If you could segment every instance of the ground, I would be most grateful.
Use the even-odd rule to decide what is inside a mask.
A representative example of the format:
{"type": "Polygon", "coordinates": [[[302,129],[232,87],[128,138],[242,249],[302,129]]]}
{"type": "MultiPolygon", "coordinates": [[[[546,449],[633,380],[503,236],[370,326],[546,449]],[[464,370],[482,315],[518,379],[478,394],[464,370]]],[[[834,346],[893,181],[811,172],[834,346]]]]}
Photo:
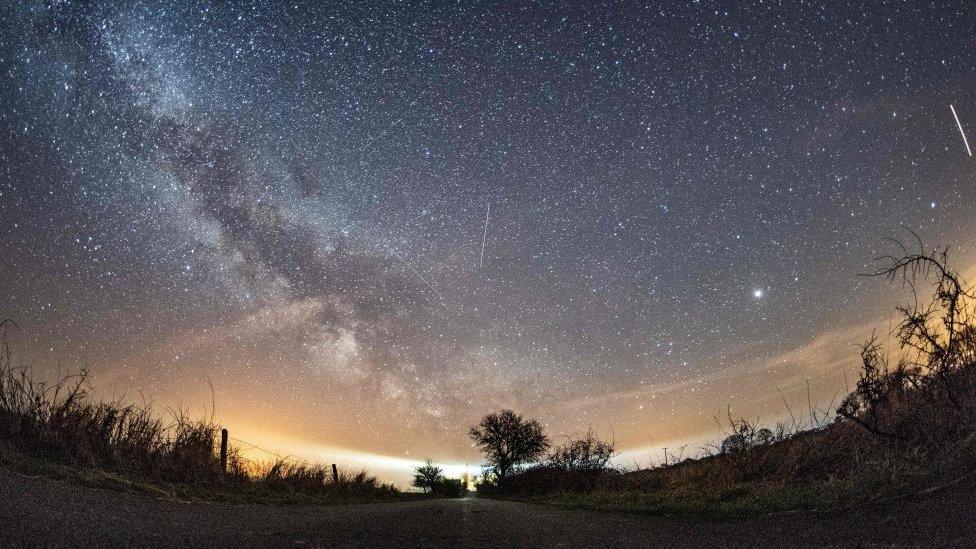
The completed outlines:
{"type": "Polygon", "coordinates": [[[920,496],[902,498],[855,509],[825,513],[789,513],[722,521],[597,512],[541,505],[471,498],[374,504],[319,506],[287,505],[239,505],[181,501],[82,486],[66,481],[20,475],[0,469],[0,545],[7,547],[270,547],[457,547],[570,547],[683,546],[707,547],[766,546],[923,546],[976,547],[976,505],[972,497],[976,484],[966,481],[920,496]]]}

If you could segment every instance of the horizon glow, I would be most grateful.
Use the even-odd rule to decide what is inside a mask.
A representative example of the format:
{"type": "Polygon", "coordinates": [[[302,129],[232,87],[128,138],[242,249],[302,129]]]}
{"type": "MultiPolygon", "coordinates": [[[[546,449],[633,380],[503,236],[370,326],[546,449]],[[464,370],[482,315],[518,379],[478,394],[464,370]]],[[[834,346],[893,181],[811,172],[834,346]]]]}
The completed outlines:
{"type": "Polygon", "coordinates": [[[98,397],[153,402],[158,411],[181,404],[231,427],[232,435],[278,452],[365,464],[394,480],[427,456],[454,472],[482,461],[465,434],[484,414],[508,407],[541,422],[556,442],[589,430],[616,443],[624,459],[660,460],[661,449],[716,437],[727,412],[772,423],[789,409],[828,407],[853,384],[857,344],[874,331],[884,334],[903,291],[861,276],[894,236],[952,245],[954,266],[976,265],[976,183],[965,137],[976,117],[973,29],[966,5],[745,4],[718,10],[707,4],[575,2],[516,7],[470,2],[439,6],[323,5],[317,2],[242,4],[131,1],[82,3],[8,2],[0,6],[0,314],[18,321],[15,356],[47,376],[90,365],[98,397]]]}

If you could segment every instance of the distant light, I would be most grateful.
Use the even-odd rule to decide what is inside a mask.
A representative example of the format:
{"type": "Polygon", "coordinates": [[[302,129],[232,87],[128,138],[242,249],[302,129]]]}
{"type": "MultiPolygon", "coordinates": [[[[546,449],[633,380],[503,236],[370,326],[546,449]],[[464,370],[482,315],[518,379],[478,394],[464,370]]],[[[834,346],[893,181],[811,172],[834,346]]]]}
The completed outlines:
{"type": "Polygon", "coordinates": [[[931,208],[935,208],[936,207],[936,203],[935,202],[931,202],[930,206],[931,208]]]}
{"type": "Polygon", "coordinates": [[[753,292],[754,297],[758,299],[759,297],[760,299],[763,295],[763,291],[760,289],[755,289],[753,292]]]}

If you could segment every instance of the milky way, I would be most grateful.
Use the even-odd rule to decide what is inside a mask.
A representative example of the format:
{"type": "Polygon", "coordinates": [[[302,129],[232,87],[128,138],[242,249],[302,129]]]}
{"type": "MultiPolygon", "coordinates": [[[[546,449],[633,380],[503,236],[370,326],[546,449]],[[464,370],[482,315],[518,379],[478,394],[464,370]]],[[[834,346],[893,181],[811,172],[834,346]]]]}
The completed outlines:
{"type": "Polygon", "coordinates": [[[783,400],[804,400],[810,378],[818,401],[830,401],[855,357],[850,344],[884,318],[892,289],[858,276],[888,238],[913,230],[929,241],[952,243],[961,267],[976,261],[973,165],[959,132],[976,130],[974,23],[965,3],[846,5],[828,2],[778,3],[409,3],[55,3],[4,4],[0,40],[0,315],[18,320],[20,351],[41,369],[90,364],[104,394],[197,405],[215,391],[216,413],[238,430],[387,455],[474,459],[464,427],[487,410],[508,406],[543,419],[552,431],[569,433],[593,426],[626,449],[650,447],[708,431],[713,414],[731,404],[755,414],[781,414],[783,400]]]}

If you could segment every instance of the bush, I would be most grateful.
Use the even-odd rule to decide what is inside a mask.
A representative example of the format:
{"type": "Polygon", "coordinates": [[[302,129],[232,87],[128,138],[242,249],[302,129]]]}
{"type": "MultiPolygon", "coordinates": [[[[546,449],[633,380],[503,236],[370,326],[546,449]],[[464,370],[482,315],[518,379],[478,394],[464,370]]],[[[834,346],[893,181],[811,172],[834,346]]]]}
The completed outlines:
{"type": "Polygon", "coordinates": [[[467,488],[461,479],[450,479],[442,477],[436,481],[432,488],[431,492],[435,495],[442,497],[456,498],[465,496],[467,493],[467,488]]]}
{"type": "Polygon", "coordinates": [[[718,449],[719,454],[737,454],[756,447],[767,446],[783,439],[786,435],[785,428],[778,429],[776,433],[765,427],[759,428],[753,423],[743,418],[736,419],[732,417],[730,409],[729,420],[732,432],[724,438],[718,449]]]}
{"type": "Polygon", "coordinates": [[[614,444],[605,442],[595,437],[591,430],[584,436],[570,441],[553,449],[548,455],[547,462],[549,466],[567,471],[592,471],[606,469],[615,453],[614,444]]]}
{"type": "Polygon", "coordinates": [[[552,493],[583,493],[592,491],[602,485],[606,485],[611,479],[620,476],[619,472],[611,468],[578,470],[569,470],[549,465],[543,464],[525,470],[510,476],[502,486],[496,489],[499,493],[508,494],[531,494],[536,495],[552,493]]]}
{"type": "Polygon", "coordinates": [[[479,484],[479,493],[526,494],[541,494],[557,492],[589,492],[612,477],[616,477],[620,474],[610,466],[610,461],[615,454],[614,444],[599,440],[590,430],[585,436],[569,440],[564,444],[552,449],[543,463],[515,473],[506,478],[504,482],[496,486],[486,485],[483,490],[479,484]]]}

